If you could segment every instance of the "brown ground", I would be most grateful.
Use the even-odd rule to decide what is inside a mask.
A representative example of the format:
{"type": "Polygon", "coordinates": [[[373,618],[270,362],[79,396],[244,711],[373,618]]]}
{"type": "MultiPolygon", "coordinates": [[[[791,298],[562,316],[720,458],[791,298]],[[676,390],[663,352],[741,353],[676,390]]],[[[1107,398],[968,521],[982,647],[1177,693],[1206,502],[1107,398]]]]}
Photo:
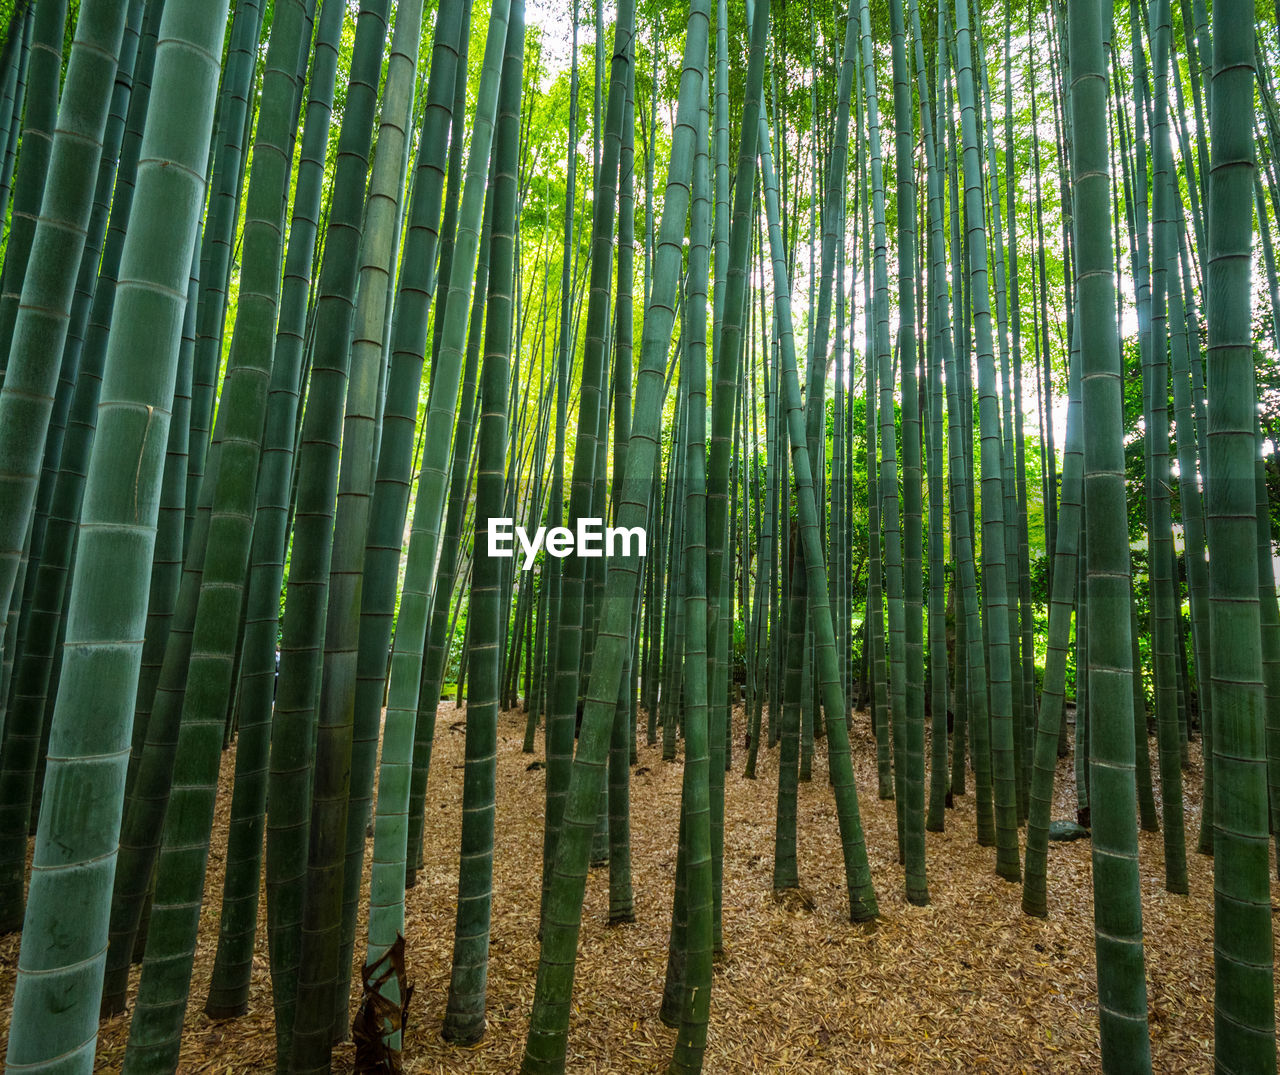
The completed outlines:
{"type": "MultiPolygon", "coordinates": [[[[947,814],[947,832],[927,835],[932,905],[907,906],[896,856],[893,804],[875,799],[874,755],[866,715],[858,714],[853,731],[862,813],[882,917],[875,926],[849,925],[835,815],[822,753],[815,760],[813,782],[800,787],[800,866],[805,899],[776,902],[770,889],[777,753],[761,752],[759,780],[744,780],[740,709],[733,770],[727,777],[724,912],[726,958],[715,970],[706,1070],[718,1072],[1031,1072],[1099,1070],[1088,841],[1050,845],[1050,920],[1029,919],[1019,909],[1019,889],[994,877],[994,851],[975,846],[971,796],[947,814]]],[[[520,750],[524,716],[504,713],[500,726],[497,834],[488,1034],[476,1048],[449,1047],[439,1038],[450,969],[463,759],[462,714],[448,707],[441,712],[427,806],[427,862],[408,898],[408,964],[416,989],[405,1048],[408,1072],[513,1072],[519,1067],[536,973],[543,775],[520,750]]],[[[586,899],[568,1069],[580,1072],[662,1071],[675,1035],[656,1018],[665,972],[681,767],[660,761],[660,748],[642,746],[633,778],[633,870],[637,923],[607,929],[607,869],[593,871],[586,899]]],[[[1142,834],[1141,857],[1153,1061],[1157,1072],[1206,1072],[1212,1069],[1212,863],[1191,853],[1189,898],[1164,894],[1161,837],[1142,834]]],[[[214,850],[180,1071],[230,1073],[270,1070],[274,1049],[264,930],[248,1016],[215,1024],[201,1012],[215,949],[223,858],[214,850]]],[[[119,1070],[129,1025],[127,1013],[102,1024],[98,1069],[119,1070]]],[[[0,1033],[6,1033],[19,940],[0,940],[0,1033]]],[[[1193,757],[1187,823],[1192,848],[1199,823],[1199,764],[1193,757]]],[[[1067,762],[1060,767],[1056,817],[1075,816],[1067,762]]],[[[220,797],[214,848],[224,846],[229,793],[220,797]]],[[[350,1045],[335,1051],[335,1071],[352,1070],[350,1045]]],[[[233,756],[228,752],[221,772],[228,792],[233,756]]]]}

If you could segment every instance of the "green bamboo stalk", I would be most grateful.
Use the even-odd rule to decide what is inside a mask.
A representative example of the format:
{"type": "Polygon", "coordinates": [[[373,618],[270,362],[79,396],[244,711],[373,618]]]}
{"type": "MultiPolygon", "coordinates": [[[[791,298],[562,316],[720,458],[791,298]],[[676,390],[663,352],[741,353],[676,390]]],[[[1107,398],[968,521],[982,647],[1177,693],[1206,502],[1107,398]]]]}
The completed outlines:
{"type": "Polygon", "coordinates": [[[947,726],[948,702],[944,560],[944,509],[942,349],[944,336],[951,334],[947,318],[944,267],[945,254],[942,217],[943,177],[937,154],[941,125],[935,135],[934,116],[917,3],[911,0],[909,7],[915,50],[915,70],[919,93],[927,179],[927,278],[928,336],[926,360],[928,419],[926,439],[929,516],[928,548],[929,556],[929,667],[931,682],[932,733],[928,814],[924,826],[930,831],[944,831],[945,806],[950,802],[947,763],[947,726]]]}
{"type": "Polygon", "coordinates": [[[1024,384],[1022,369],[1022,313],[1018,257],[1016,178],[1021,166],[1016,155],[1014,136],[1014,103],[1012,81],[1012,3],[1005,1],[1005,146],[1006,214],[1009,293],[1008,298],[1013,374],[1012,390],[1007,405],[1013,412],[1013,464],[1016,501],[1017,557],[1021,671],[1020,691],[1024,732],[1024,781],[1029,787],[1036,722],[1036,686],[1034,628],[1030,568],[1029,519],[1026,474],[1026,443],[1023,400],[1024,384]]]}
{"type": "MultiPolygon", "coordinates": [[[[1255,494],[1257,505],[1257,529],[1260,613],[1264,691],[1266,748],[1269,813],[1273,840],[1280,835],[1280,827],[1276,823],[1280,810],[1280,688],[1280,609],[1276,596],[1276,583],[1273,565],[1274,548],[1264,459],[1260,453],[1255,459],[1255,494]]],[[[1255,437],[1261,442],[1260,429],[1255,425],[1255,437]]]]}
{"type": "MultiPolygon", "coordinates": [[[[1090,0],[1070,0],[1068,23],[1073,133],[1072,180],[1077,293],[1080,309],[1074,327],[1079,336],[1085,428],[1084,463],[1085,554],[1088,643],[1087,673],[1095,927],[1101,1044],[1104,1069],[1143,1071],[1151,1070],[1139,892],[1129,616],[1130,582],[1124,479],[1119,341],[1114,316],[1114,253],[1107,221],[1111,202],[1103,20],[1101,8],[1090,0]]],[[[1077,705],[1077,729],[1086,718],[1077,705]]]]}
{"type": "Polygon", "coordinates": [[[12,71],[15,80],[7,98],[11,110],[9,123],[5,131],[3,159],[0,163],[0,219],[7,218],[10,209],[13,180],[25,104],[29,65],[31,59],[35,4],[28,3],[22,12],[22,26],[14,28],[15,37],[14,44],[21,50],[12,71]]]}
{"type": "MultiPolygon", "coordinates": [[[[1072,348],[1061,507],[1058,518],[1043,693],[1039,713],[1030,788],[1022,908],[1025,913],[1041,917],[1047,916],[1046,888],[1048,833],[1059,742],[1065,704],[1065,677],[1072,607],[1076,604],[1081,523],[1083,440],[1078,349],[1072,348]]],[[[1083,679],[1082,666],[1077,664],[1077,684],[1083,679]]],[[[1084,720],[1078,708],[1077,726],[1084,720]]]]}
{"type": "Polygon", "coordinates": [[[14,812],[0,830],[12,836],[0,855],[0,922],[15,930],[21,923],[28,827],[32,801],[32,783],[42,731],[50,719],[54,693],[48,687],[56,680],[66,623],[64,610],[67,582],[76,541],[83,488],[92,443],[116,283],[129,217],[153,66],[158,15],[148,20],[146,38],[141,50],[136,90],[131,96],[114,199],[73,399],[58,477],[50,503],[50,519],[32,600],[33,619],[14,678],[14,719],[7,722],[0,791],[0,812],[14,812]]]}
{"type": "MultiPolygon", "coordinates": [[[[39,562],[43,559],[44,539],[47,532],[52,496],[56,485],[69,412],[73,401],[88,317],[92,306],[122,140],[131,96],[144,6],[143,0],[130,0],[102,143],[90,215],[78,268],[45,446],[29,541],[20,571],[24,577],[18,631],[15,636],[10,628],[10,644],[4,647],[4,668],[0,676],[8,684],[15,653],[26,649],[39,562]]],[[[5,695],[0,695],[0,708],[5,704],[5,695]]]]}
{"type": "Polygon", "coordinates": [[[872,194],[874,305],[869,304],[868,317],[875,323],[869,341],[879,394],[877,409],[879,425],[879,519],[883,542],[883,562],[888,611],[889,652],[887,688],[889,721],[884,730],[893,745],[893,781],[898,827],[899,861],[905,853],[905,819],[906,647],[901,514],[898,492],[895,408],[891,368],[885,196],[876,70],[873,56],[869,0],[860,0],[860,17],[872,194]]]}
{"type": "MultiPolygon", "coordinates": [[[[604,373],[613,246],[625,81],[617,77],[625,68],[625,57],[615,49],[605,128],[606,138],[597,173],[593,202],[590,280],[579,396],[579,412],[571,477],[567,526],[575,527],[578,520],[591,515],[597,455],[604,451],[598,430],[601,420],[604,373]]],[[[593,617],[588,617],[587,563],[577,556],[561,569],[559,604],[556,617],[555,668],[547,720],[547,802],[545,822],[543,903],[545,907],[551,868],[560,831],[572,751],[572,730],[579,700],[580,682],[588,677],[593,650],[586,646],[583,635],[594,631],[593,617]]]]}
{"type": "Polygon", "coordinates": [[[482,379],[476,502],[475,555],[468,623],[470,657],[463,806],[463,826],[452,973],[442,1035],[448,1041],[470,1045],[484,1034],[492,888],[498,705],[499,637],[503,629],[498,610],[501,561],[483,552],[489,540],[490,520],[502,511],[507,429],[507,403],[512,340],[512,299],[515,255],[517,143],[521,98],[525,30],[523,0],[515,0],[510,13],[499,89],[490,196],[493,200],[488,312],[482,379]]]}
{"type": "MultiPolygon", "coordinates": [[[[391,356],[365,557],[355,703],[351,808],[348,812],[341,967],[351,965],[379,732],[393,626],[404,526],[413,474],[415,438],[428,320],[437,280],[436,267],[441,201],[445,182],[447,133],[452,121],[452,105],[459,61],[459,35],[470,13],[464,4],[444,7],[436,23],[416,169],[390,341],[391,356]]],[[[337,1008],[346,1020],[346,990],[340,987],[337,1008]]]]}
{"type": "Polygon", "coordinates": [[[1254,432],[1256,402],[1250,308],[1252,251],[1254,51],[1253,12],[1230,0],[1219,0],[1213,11],[1213,75],[1209,97],[1211,163],[1209,181],[1206,380],[1213,421],[1206,442],[1205,502],[1208,512],[1210,611],[1210,669],[1213,697],[1215,981],[1215,1061],[1221,1070],[1267,1070],[1276,1064],[1275,1020],[1268,843],[1263,672],[1258,597],[1256,494],[1252,478],[1257,447],[1254,432]]]}
{"type": "MultiPolygon", "coordinates": [[[[475,432],[477,376],[487,282],[491,203],[485,200],[479,241],[477,274],[470,297],[470,319],[466,334],[461,400],[450,399],[446,410],[451,426],[456,418],[451,459],[447,440],[438,455],[424,456],[423,471],[435,468],[448,475],[448,503],[440,549],[440,565],[436,580],[418,698],[419,710],[415,728],[414,773],[410,810],[410,858],[405,887],[413,887],[423,856],[423,816],[436,718],[452,650],[453,628],[450,612],[462,565],[464,517],[468,505],[475,432]]],[[[457,697],[462,695],[462,666],[458,668],[457,697]]],[[[445,307],[452,298],[452,286],[445,295],[445,307]]]]}
{"type": "Polygon", "coordinates": [[[925,864],[923,552],[923,513],[921,479],[921,413],[917,381],[916,268],[916,188],[913,157],[915,144],[911,76],[906,47],[906,28],[902,0],[890,0],[893,62],[899,276],[898,304],[901,374],[904,536],[905,649],[903,667],[903,759],[905,767],[902,783],[903,848],[908,902],[924,906],[929,900],[925,864]]]}
{"type": "Polygon", "coordinates": [[[786,662],[783,674],[783,705],[779,727],[778,789],[775,816],[774,862],[772,882],[774,893],[799,888],[797,852],[797,806],[801,737],[801,674],[804,661],[805,621],[805,580],[795,528],[792,523],[789,561],[786,568],[791,581],[787,611],[786,662]]]}
{"type": "MultiPolygon", "coordinates": [[[[824,710],[832,715],[848,711],[840,687],[828,588],[811,471],[808,458],[796,365],[786,268],[777,200],[777,186],[772,164],[768,132],[761,118],[760,161],[774,279],[775,303],[781,359],[781,374],[798,504],[798,517],[808,592],[810,596],[809,614],[813,628],[824,710]]],[[[868,865],[849,748],[848,730],[844,719],[829,720],[828,764],[835,800],[844,861],[850,920],[859,921],[873,919],[878,912],[868,865]]]]}
{"type": "Polygon", "coordinates": [[[458,215],[457,241],[446,284],[449,293],[424,437],[408,560],[391,662],[390,689],[382,742],[372,864],[368,944],[364,979],[367,984],[357,1020],[377,1031],[383,1050],[400,1051],[405,982],[383,969],[394,964],[403,935],[406,863],[414,849],[411,839],[411,790],[424,646],[446,489],[445,467],[457,409],[471,285],[474,279],[485,205],[485,192],[509,14],[505,0],[499,0],[491,11],[464,185],[458,215]]]}
{"type": "MultiPolygon", "coordinates": [[[[972,441],[972,393],[968,339],[967,275],[964,271],[965,244],[961,226],[960,176],[949,48],[938,46],[939,111],[947,134],[944,170],[947,176],[948,225],[950,236],[952,295],[951,333],[943,339],[948,419],[949,471],[952,496],[952,533],[956,535],[955,567],[957,578],[955,663],[956,711],[951,775],[953,794],[966,793],[966,753],[971,753],[975,779],[976,836],[980,845],[991,846],[995,841],[987,692],[981,689],[976,669],[986,666],[982,653],[974,561],[975,540],[972,441]]],[[[938,5],[938,42],[951,39],[947,6],[938,5]]]]}
{"type": "Polygon", "coordinates": [[[1089,628],[1087,571],[1087,533],[1082,526],[1079,542],[1078,558],[1075,675],[1075,731],[1073,753],[1073,764],[1076,788],[1077,822],[1087,827],[1090,823],[1090,700],[1088,667],[1089,663],[1089,628]]]}
{"type": "Polygon", "coordinates": [[[1150,14],[1154,76],[1152,145],[1153,167],[1153,218],[1151,339],[1144,366],[1144,381],[1148,381],[1150,402],[1145,432],[1150,462],[1149,486],[1151,531],[1148,544],[1154,626],[1152,639],[1165,859],[1165,882],[1167,891],[1184,894],[1188,891],[1181,769],[1181,747],[1176,708],[1176,630],[1180,620],[1170,507],[1168,388],[1168,258],[1177,240],[1171,205],[1175,193],[1171,185],[1172,162],[1168,123],[1168,90],[1171,25],[1168,0],[1155,0],[1150,14]]]}
{"type": "Polygon", "coordinates": [[[222,359],[233,249],[240,209],[246,146],[254,112],[250,100],[259,41],[266,8],[262,0],[241,0],[235,6],[219,98],[214,155],[209,184],[208,207],[201,241],[199,274],[201,290],[197,320],[197,338],[193,372],[192,424],[187,487],[187,536],[183,552],[189,547],[210,445],[210,432],[222,359]]]}
{"type": "MultiPolygon", "coordinates": [[[[577,751],[573,762],[554,868],[555,882],[549,888],[543,923],[541,959],[522,1071],[527,1073],[564,1070],[574,965],[591,841],[595,825],[623,656],[629,648],[630,610],[639,581],[636,557],[615,557],[609,574],[603,614],[577,751]]],[[[674,299],[682,257],[681,246],[687,214],[695,132],[709,38],[709,4],[698,0],[690,8],[667,190],[644,329],[626,477],[618,517],[620,526],[644,526],[648,512],[649,489],[658,468],[658,430],[665,385],[664,369],[675,311],[674,299]]]]}
{"type": "Polygon", "coordinates": [[[406,148],[413,111],[421,27],[420,0],[399,3],[381,101],[377,149],[371,166],[360,249],[360,268],[353,322],[325,625],[323,670],[318,701],[309,847],[298,997],[292,1059],[295,1071],[328,1071],[333,1034],[346,1032],[348,964],[342,962],[345,876],[350,822],[364,833],[367,817],[349,818],[353,799],[352,745],[363,566],[377,443],[378,384],[385,364],[382,343],[386,307],[391,295],[400,203],[405,187],[406,148]]]}
{"type": "Polygon", "coordinates": [[[686,912],[679,1026],[668,1073],[700,1073],[706,1045],[712,985],[713,911],[710,720],[716,707],[708,705],[708,588],[706,530],[706,299],[710,257],[712,195],[708,159],[708,80],[704,78],[696,132],[692,190],[689,270],[686,283],[689,344],[681,368],[681,379],[687,379],[686,500],[683,558],[687,584],[685,601],[688,630],[683,658],[686,670],[685,751],[681,803],[685,834],[686,912]]]}
{"type": "Polygon", "coordinates": [[[303,354],[299,326],[305,317],[305,298],[316,235],[323,166],[323,144],[328,132],[344,7],[331,1],[322,5],[312,48],[308,34],[302,50],[302,61],[314,54],[284,269],[256,497],[239,692],[240,718],[218,946],[206,1011],[212,1018],[229,1018],[247,1010],[258,915],[276,657],[291,479],[303,354]]]}
{"type": "MultiPolygon", "coordinates": [[[[714,378],[709,459],[707,467],[707,580],[721,580],[728,555],[728,493],[732,427],[737,386],[742,375],[741,364],[748,296],[748,269],[753,223],[758,128],[765,59],[762,45],[757,49],[753,48],[748,54],[735,186],[723,264],[717,246],[716,330],[713,336],[714,378]]],[[[727,615],[722,615],[723,594],[717,586],[709,594],[713,618],[708,643],[712,643],[732,627],[727,615]]],[[[723,230],[722,219],[728,209],[718,198],[716,232],[723,230]]],[[[717,164],[717,185],[720,181],[720,168],[717,164]]]]}
{"type": "MultiPolygon", "coordinates": [[[[12,321],[0,324],[7,361],[0,396],[0,550],[0,607],[7,614],[13,600],[21,598],[21,588],[15,586],[28,530],[32,523],[41,466],[70,318],[78,266],[85,246],[128,4],[91,4],[77,24],[63,96],[49,150],[45,188],[31,225],[30,261],[19,277],[4,276],[7,287],[20,285],[12,321]]],[[[5,268],[21,257],[18,238],[10,234],[5,268]]],[[[28,129],[25,142],[33,149],[40,144],[38,133],[28,129]]],[[[4,648],[6,624],[0,620],[0,649],[4,648]]],[[[0,319],[5,318],[5,296],[0,296],[0,319]]]]}
{"type": "Polygon", "coordinates": [[[1037,344],[1043,368],[1043,375],[1037,379],[1037,393],[1043,399],[1042,430],[1045,463],[1042,476],[1043,486],[1042,498],[1045,514],[1045,553],[1049,564],[1047,582],[1051,594],[1053,588],[1052,565],[1056,564],[1056,548],[1058,517],[1058,463],[1053,416],[1052,361],[1049,336],[1047,267],[1046,262],[1038,112],[1034,76],[1030,80],[1032,91],[1032,166],[1035,186],[1034,209],[1036,233],[1036,278],[1039,305],[1038,309],[1039,329],[1037,344]]]}
{"type": "Polygon", "coordinates": [[[1009,881],[1021,878],[1017,844],[1017,813],[1012,726],[1012,703],[1004,529],[1006,525],[1003,491],[1002,434],[1000,428],[988,288],[986,228],[982,226],[983,210],[975,101],[974,75],[966,0],[956,0],[957,77],[961,107],[965,201],[969,227],[969,268],[979,371],[979,416],[981,437],[983,589],[989,667],[991,750],[994,772],[997,860],[997,874],[1009,881]]]}
{"type": "MultiPolygon", "coordinates": [[[[26,106],[22,121],[22,153],[14,182],[11,219],[5,246],[3,276],[0,280],[0,385],[6,380],[10,351],[33,240],[41,208],[54,139],[59,105],[65,25],[68,8],[67,0],[39,0],[34,5],[30,59],[27,71],[26,106]]],[[[0,603],[7,610],[8,600],[0,603]]]]}
{"type": "Polygon", "coordinates": [[[1018,539],[1015,463],[1016,455],[1012,410],[1015,405],[1010,373],[1009,306],[998,163],[996,153],[990,89],[978,11],[975,16],[977,84],[975,90],[983,107],[988,180],[988,210],[995,305],[995,341],[999,359],[1000,485],[1002,498],[1003,542],[1007,603],[1003,606],[1008,622],[1010,677],[1012,763],[1018,825],[1025,819],[1027,785],[1024,764],[1029,729],[1024,713],[1019,609],[1016,586],[1018,539]],[[1010,574],[1015,575],[1015,586],[1007,584],[1010,574]]]}
{"type": "MultiPolygon", "coordinates": [[[[878,489],[877,406],[876,386],[878,361],[873,349],[878,346],[873,325],[878,307],[872,303],[872,275],[864,269],[864,312],[868,345],[865,364],[866,462],[870,564],[866,613],[869,619],[871,659],[869,664],[872,692],[872,721],[876,736],[878,791],[880,800],[894,799],[888,726],[889,716],[888,670],[884,634],[884,579],[881,537],[881,509],[878,489]]],[[[870,199],[866,194],[868,180],[867,143],[870,139],[862,136],[863,122],[862,95],[855,95],[858,136],[858,170],[859,178],[864,265],[871,261],[870,199]]],[[[856,59],[860,74],[866,79],[860,54],[856,59]]]]}
{"type": "Polygon", "coordinates": [[[227,13],[226,4],[170,1],[162,18],[154,81],[156,100],[166,102],[146,124],[137,177],[137,197],[150,211],[136,218],[125,242],[97,430],[87,483],[79,551],[72,587],[67,656],[50,740],[50,758],[36,844],[29,915],[24,930],[7,1063],[33,1070],[89,1071],[92,1067],[111,886],[141,642],[112,641],[141,638],[170,402],[176,370],[185,286],[190,272],[210,138],[219,53],[227,13]]]}
{"type": "Polygon", "coordinates": [[[291,171],[290,134],[296,128],[297,58],[310,27],[302,4],[278,8],[268,53],[262,112],[249,180],[238,310],[222,397],[218,435],[221,446],[212,499],[205,561],[192,634],[192,652],[174,756],[174,775],[155,881],[156,895],[150,918],[147,951],[126,1054],[127,1071],[167,1070],[175,1066],[197,937],[198,918],[190,910],[200,906],[213,819],[223,726],[234,686],[232,673],[252,536],[252,513],[273,353],[272,343],[278,302],[285,201],[291,171]]]}
{"type": "Polygon", "coordinates": [[[296,467],[296,502],[276,709],[272,720],[266,852],[268,920],[278,1065],[288,1069],[293,1041],[306,886],[314,742],[333,536],[333,513],[338,474],[338,443],[350,358],[349,342],[375,101],[376,71],[380,68],[387,28],[387,0],[369,0],[361,6],[341,131],[315,318],[315,351],[312,359],[306,412],[302,419],[296,467]]]}
{"type": "MultiPolygon", "coordinates": [[[[614,431],[611,515],[616,518],[625,474],[627,445],[630,438],[633,365],[634,220],[634,135],[635,31],[625,44],[628,56],[619,175],[618,252],[614,352],[614,431]]],[[[636,724],[634,679],[638,663],[634,651],[623,669],[618,708],[614,721],[609,760],[608,806],[610,887],[609,922],[613,925],[634,921],[634,899],[631,876],[630,832],[630,776],[636,724]]],[[[632,620],[632,636],[638,646],[638,619],[640,596],[638,592],[632,620]]]]}
{"type": "MultiPolygon", "coordinates": [[[[1177,259],[1181,286],[1170,290],[1172,300],[1182,300],[1181,316],[1175,316],[1175,323],[1185,327],[1186,363],[1190,368],[1190,395],[1185,412],[1178,410],[1177,391],[1180,380],[1186,388],[1187,366],[1174,373],[1176,419],[1184,432],[1178,442],[1194,443],[1193,465],[1183,472],[1180,455],[1180,470],[1200,488],[1196,475],[1203,475],[1206,469],[1205,445],[1207,441],[1204,384],[1204,363],[1200,353],[1201,333],[1189,266],[1191,258],[1184,218],[1180,217],[1177,259]],[[1200,461],[1198,471],[1194,463],[1196,458],[1200,461]]],[[[1209,648],[1207,542],[1203,500],[1180,499],[1180,506],[1189,513],[1199,504],[1201,528],[1186,527],[1187,555],[1202,578],[1201,658],[1197,660],[1197,681],[1201,703],[1201,735],[1204,766],[1202,792],[1202,814],[1196,849],[1203,854],[1211,854],[1213,846],[1214,780],[1212,725],[1212,695],[1209,648]],[[1198,546],[1192,541],[1198,532],[1200,540],[1198,546]]],[[[1178,335],[1175,331],[1174,362],[1179,360],[1178,335]]]]}

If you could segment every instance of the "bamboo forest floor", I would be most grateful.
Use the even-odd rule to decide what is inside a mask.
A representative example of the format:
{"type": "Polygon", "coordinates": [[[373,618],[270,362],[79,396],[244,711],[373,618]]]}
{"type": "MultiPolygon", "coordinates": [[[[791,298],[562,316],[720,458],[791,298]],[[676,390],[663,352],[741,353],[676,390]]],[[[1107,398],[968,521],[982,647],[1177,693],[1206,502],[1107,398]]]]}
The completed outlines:
{"type": "MultiPolygon", "coordinates": [[[[1028,919],[1019,909],[1019,889],[994,876],[994,851],[975,846],[971,796],[947,813],[945,834],[928,834],[929,907],[908,906],[896,857],[894,804],[875,798],[874,750],[866,714],[856,715],[853,738],[862,813],[881,916],[874,926],[849,924],[836,819],[821,747],[799,797],[801,893],[777,902],[771,891],[777,752],[760,751],[759,780],[743,779],[743,715],[736,710],[733,768],[727,776],[723,922],[727,956],[716,968],[705,1070],[712,1072],[1075,1072],[1099,1069],[1088,840],[1049,844],[1049,920],[1028,919]]],[[[449,703],[440,712],[427,806],[426,862],[407,904],[408,972],[416,987],[406,1037],[406,1070],[412,1073],[517,1071],[535,984],[544,774],[522,750],[523,714],[501,715],[488,1033],[475,1048],[449,1047],[440,1038],[452,953],[463,758],[463,714],[449,703]]],[[[568,1065],[574,1072],[650,1072],[664,1069],[675,1034],[659,1022],[674,871],[681,768],[642,743],[632,779],[635,924],[607,928],[607,868],[593,870],[586,897],[568,1065]]],[[[1190,897],[1164,893],[1161,836],[1141,834],[1141,867],[1154,1070],[1190,1073],[1212,1069],[1212,861],[1189,853],[1190,897]]],[[[224,755],[215,836],[180,1069],[184,1073],[270,1071],[274,1049],[263,908],[249,1014],[237,1021],[213,1023],[202,1011],[216,945],[233,750],[224,755]]],[[[119,1071],[128,1031],[128,1012],[102,1023],[97,1068],[119,1071]]],[[[7,1033],[18,947],[17,935],[0,939],[0,1034],[7,1033]]],[[[1192,849],[1199,822],[1199,742],[1187,775],[1187,840],[1192,849]]],[[[1075,817],[1069,758],[1060,763],[1054,817],[1075,817]]],[[[349,1043],[334,1052],[334,1071],[351,1071],[354,1053],[349,1043]]]]}

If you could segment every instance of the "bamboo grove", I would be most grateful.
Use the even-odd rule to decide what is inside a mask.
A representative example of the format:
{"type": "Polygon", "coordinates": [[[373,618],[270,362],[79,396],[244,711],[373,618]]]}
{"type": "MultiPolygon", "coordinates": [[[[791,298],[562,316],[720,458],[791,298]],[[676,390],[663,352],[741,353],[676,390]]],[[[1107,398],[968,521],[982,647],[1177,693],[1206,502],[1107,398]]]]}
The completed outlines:
{"type": "Polygon", "coordinates": [[[565,1070],[584,897],[595,863],[613,925],[634,922],[629,781],[641,739],[684,768],[662,1020],[672,1028],[670,1071],[700,1070],[713,1011],[713,966],[734,940],[723,902],[726,780],[754,779],[761,749],[778,752],[776,801],[757,791],[774,830],[773,889],[799,886],[797,785],[825,771],[835,809],[850,923],[879,916],[858,796],[894,800],[905,899],[929,903],[929,835],[970,810],[990,867],[1034,917],[1052,913],[1047,850],[1058,758],[1072,757],[1078,820],[1091,829],[1100,1045],[1106,1071],[1151,1070],[1138,855],[1138,829],[1161,831],[1166,889],[1186,894],[1188,853],[1214,856],[1215,1055],[1220,1071],[1276,1070],[1270,845],[1280,838],[1280,616],[1273,573],[1280,313],[1274,246],[1280,199],[1277,14],[1237,0],[1032,0],[645,4],[450,0],[15,0],[0,24],[0,207],[6,225],[0,293],[0,924],[22,935],[5,1064],[14,1071],[92,1071],[99,1018],[131,1007],[126,1073],[175,1070],[188,1006],[228,1020],[246,1012],[254,953],[269,958],[278,1071],[329,1071],[334,1043],[354,1034],[358,1071],[400,1071],[414,947],[404,902],[421,866],[433,742],[445,700],[466,699],[463,816],[445,1039],[472,1044],[485,1033],[495,838],[495,754],[499,713],[518,711],[544,772],[540,953],[522,1070],[565,1070]],[[192,975],[211,850],[226,859],[212,984],[193,997],[192,975]],[[235,745],[227,844],[211,848],[220,762],[235,745]],[[1185,812],[1184,767],[1200,750],[1205,780],[1198,829],[1185,812]],[[624,540],[609,556],[583,555],[584,520],[602,520],[624,540]],[[545,554],[526,557],[511,527],[544,531],[545,554]],[[875,787],[856,785],[855,756],[875,757],[875,787]],[[850,733],[853,710],[870,709],[873,738],[850,733]]]}

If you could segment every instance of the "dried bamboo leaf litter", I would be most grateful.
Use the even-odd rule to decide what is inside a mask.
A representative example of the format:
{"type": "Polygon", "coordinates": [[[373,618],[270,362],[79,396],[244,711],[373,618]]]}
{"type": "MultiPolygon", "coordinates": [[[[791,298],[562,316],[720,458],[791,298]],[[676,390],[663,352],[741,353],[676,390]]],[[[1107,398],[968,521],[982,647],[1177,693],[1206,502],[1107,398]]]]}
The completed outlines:
{"type": "MultiPolygon", "coordinates": [[[[975,846],[971,797],[958,797],[942,834],[928,833],[929,907],[907,905],[896,855],[894,806],[875,797],[874,751],[867,714],[858,713],[852,727],[863,820],[882,913],[875,924],[848,923],[842,864],[822,747],[799,798],[800,892],[776,899],[771,888],[776,753],[761,751],[757,781],[744,780],[739,767],[727,775],[723,920],[727,957],[716,966],[706,1067],[710,1072],[1073,1072],[1101,1070],[1097,1039],[1089,842],[1053,843],[1049,860],[1050,919],[1037,921],[1020,913],[1018,888],[994,875],[994,849],[975,846]]],[[[416,987],[405,1040],[405,1070],[410,1073],[513,1072],[520,1064],[536,973],[544,773],[521,750],[523,714],[501,715],[488,1027],[484,1041],[467,1049],[440,1040],[449,974],[457,880],[463,749],[461,724],[437,732],[427,805],[424,867],[407,895],[406,952],[409,979],[416,987]]],[[[588,886],[575,990],[568,1069],[583,1072],[650,1072],[666,1067],[674,1032],[658,1022],[674,876],[681,768],[642,743],[632,778],[632,850],[637,922],[607,927],[607,867],[594,869],[588,886]]],[[[1212,1071],[1212,859],[1189,856],[1190,896],[1164,893],[1161,834],[1140,834],[1152,1054],[1156,1071],[1212,1071]]],[[[248,1015],[216,1023],[202,1013],[215,954],[234,749],[226,753],[180,1070],[186,1074],[269,1071],[275,1055],[263,903],[248,1015]]],[[[132,1009],[101,1024],[97,1070],[120,1070],[132,1009]]],[[[0,1031],[6,1034],[20,937],[0,938],[0,1031]]],[[[1195,750],[1186,777],[1188,831],[1199,822],[1199,760],[1195,750]]],[[[1060,763],[1055,817],[1074,816],[1069,758],[1060,763]]],[[[354,1049],[348,1041],[334,1053],[334,1071],[351,1071],[354,1049]]],[[[741,743],[745,725],[740,706],[735,713],[735,738],[741,743]]]]}

